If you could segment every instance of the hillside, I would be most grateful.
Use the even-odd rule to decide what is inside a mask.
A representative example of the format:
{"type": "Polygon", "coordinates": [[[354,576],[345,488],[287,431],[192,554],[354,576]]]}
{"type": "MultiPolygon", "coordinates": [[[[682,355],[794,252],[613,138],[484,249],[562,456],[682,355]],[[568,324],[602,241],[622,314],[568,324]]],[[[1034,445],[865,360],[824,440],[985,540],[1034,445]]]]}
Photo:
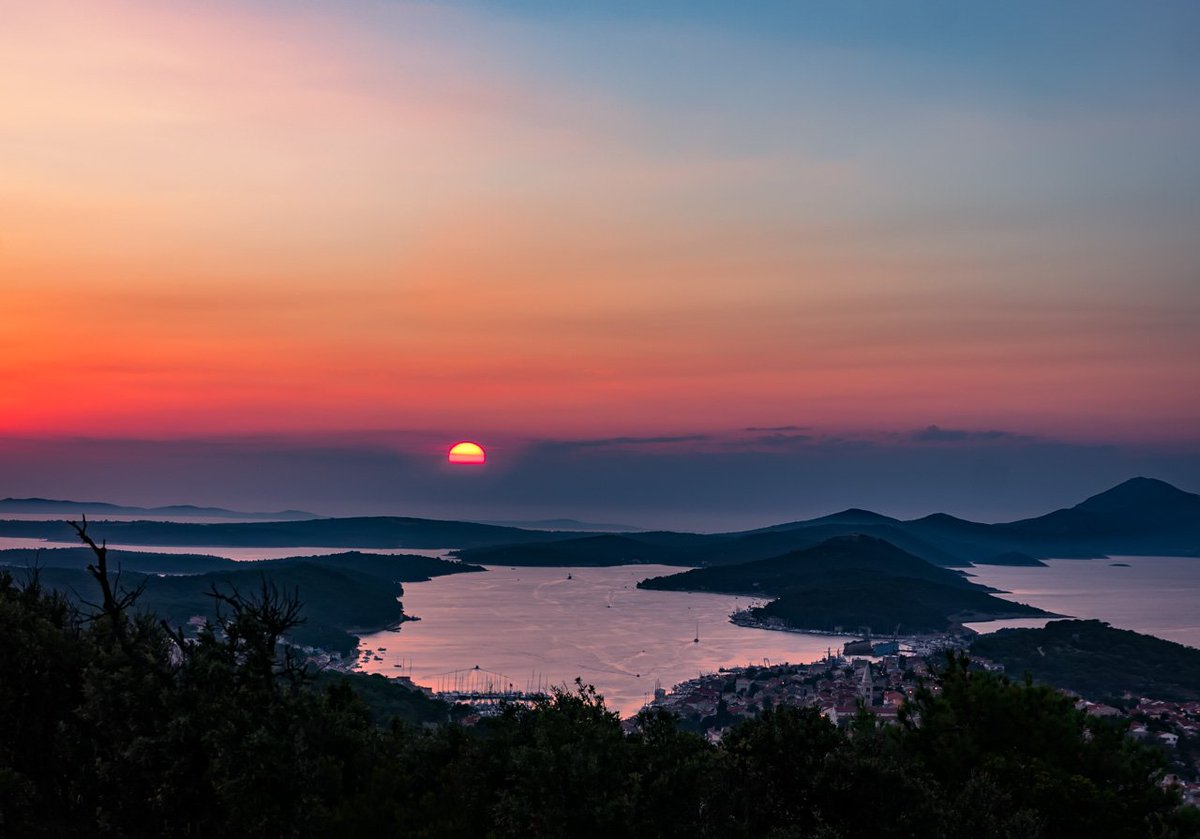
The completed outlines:
{"type": "MultiPolygon", "coordinates": [[[[196,574],[231,569],[239,565],[233,559],[207,554],[182,554],[114,549],[109,549],[108,556],[113,568],[151,574],[196,574]]],[[[34,549],[20,548],[0,550],[0,564],[17,568],[68,568],[83,570],[96,560],[91,548],[80,547],[41,548],[34,549]]]]}
{"type": "Polygon", "coordinates": [[[1130,693],[1148,698],[1182,701],[1200,701],[1200,650],[1127,630],[1116,629],[1099,620],[1062,620],[1049,622],[1044,629],[1005,629],[976,638],[971,645],[971,654],[1003,664],[1008,674],[1016,678],[1028,672],[1036,681],[1072,690],[1093,700],[1130,693]]]}
{"type": "MultiPolygon", "coordinates": [[[[399,582],[420,582],[442,575],[484,570],[471,564],[412,554],[374,554],[355,551],[313,556],[300,556],[269,560],[237,561],[220,556],[109,549],[108,558],[113,569],[151,574],[192,575],[217,571],[258,570],[268,571],[303,562],[351,570],[399,582]]],[[[69,568],[84,570],[96,559],[88,547],[31,549],[25,548],[0,550],[0,565],[18,568],[69,568]]]]}
{"type": "MultiPolygon", "coordinates": [[[[246,594],[258,591],[265,580],[283,592],[295,592],[304,605],[305,622],[296,628],[291,639],[301,646],[314,646],[350,656],[357,647],[357,633],[387,628],[408,619],[399,600],[403,592],[401,581],[422,581],[434,576],[484,570],[476,566],[419,556],[372,555],[354,552],[329,556],[292,558],[254,562],[229,562],[229,566],[203,573],[163,575],[161,571],[144,572],[132,569],[138,562],[123,564],[120,580],[125,588],[146,586],[137,606],[155,614],[174,626],[187,626],[193,616],[215,618],[217,603],[208,593],[214,588],[225,593],[234,588],[246,594]]],[[[82,567],[58,567],[43,565],[37,574],[42,583],[78,599],[80,593],[94,590],[94,582],[82,567]]],[[[116,557],[138,556],[135,552],[113,552],[109,555],[115,566],[116,557]]]]}
{"type": "Polygon", "coordinates": [[[926,580],[950,587],[967,589],[976,587],[960,573],[933,565],[883,540],[862,535],[832,537],[815,546],[763,560],[695,569],[673,575],[644,580],[639,587],[652,589],[777,594],[800,585],[819,586],[835,578],[854,577],[866,573],[926,580]]]}
{"type": "Polygon", "coordinates": [[[300,564],[323,566],[339,570],[346,570],[382,578],[394,582],[423,582],[435,577],[486,570],[477,565],[412,554],[374,554],[355,551],[334,554],[288,558],[236,563],[241,568],[268,570],[278,568],[285,568],[300,564]]]}
{"type": "Polygon", "coordinates": [[[1001,599],[982,590],[960,589],[920,579],[865,575],[857,580],[839,579],[817,586],[806,586],[786,589],[774,601],[749,611],[757,621],[780,620],[788,627],[825,631],[858,631],[863,628],[875,633],[923,634],[944,631],[954,625],[968,621],[1044,615],[1042,611],[1027,605],[1001,599]]]}
{"type": "Polygon", "coordinates": [[[643,581],[638,587],[662,590],[704,591],[771,596],[775,600],[750,612],[756,620],[775,619],[787,627],[829,631],[841,627],[849,631],[868,626],[877,632],[899,630],[910,633],[940,631],[959,621],[1044,614],[1040,610],[993,596],[990,589],[972,583],[957,572],[932,565],[880,539],[867,536],[836,537],[814,547],[770,559],[729,566],[703,568],[643,581]]]}

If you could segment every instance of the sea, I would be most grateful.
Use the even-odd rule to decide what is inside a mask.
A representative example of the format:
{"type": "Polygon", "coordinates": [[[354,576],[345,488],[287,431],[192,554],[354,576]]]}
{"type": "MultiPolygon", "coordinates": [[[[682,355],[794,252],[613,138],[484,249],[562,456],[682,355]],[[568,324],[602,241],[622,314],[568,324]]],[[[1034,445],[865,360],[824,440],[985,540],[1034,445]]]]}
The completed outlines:
{"type": "MultiPolygon", "coordinates": [[[[610,567],[489,567],[486,573],[457,574],[404,585],[404,612],[420,619],[362,637],[360,670],[410,678],[438,691],[485,677],[487,683],[524,691],[555,686],[572,687],[577,678],[596,687],[609,707],[625,715],[636,712],[656,691],[722,668],[752,664],[809,663],[841,649],[845,636],[775,631],[732,625],[729,614],[763,601],[730,595],[642,590],[635,587],[641,579],[683,571],[677,566],[630,565],[610,567]]],[[[1062,616],[1102,619],[1113,625],[1200,648],[1200,558],[1130,556],[1088,560],[1050,559],[1044,567],[977,566],[967,571],[975,581],[1005,592],[999,596],[1033,605],[1062,616]]],[[[233,548],[202,546],[129,546],[132,550],[212,554],[242,560],[330,554],[350,549],[333,547],[233,548]]],[[[984,633],[1007,627],[1041,627],[1047,619],[969,623],[969,627],[984,633]]],[[[0,547],[59,547],[41,540],[0,538],[0,547]]],[[[447,551],[398,548],[381,552],[444,556],[447,551]]]]}
{"type": "MultiPolygon", "coordinates": [[[[1026,603],[1056,614],[1073,617],[1103,620],[1118,628],[1129,629],[1200,649],[1200,557],[1114,556],[1100,559],[1045,559],[1046,567],[978,566],[968,569],[973,581],[1005,591],[998,596],[1026,603]]],[[[988,632],[1007,627],[1039,627],[1045,625],[1045,619],[999,621],[967,624],[977,631],[988,632]]]]}

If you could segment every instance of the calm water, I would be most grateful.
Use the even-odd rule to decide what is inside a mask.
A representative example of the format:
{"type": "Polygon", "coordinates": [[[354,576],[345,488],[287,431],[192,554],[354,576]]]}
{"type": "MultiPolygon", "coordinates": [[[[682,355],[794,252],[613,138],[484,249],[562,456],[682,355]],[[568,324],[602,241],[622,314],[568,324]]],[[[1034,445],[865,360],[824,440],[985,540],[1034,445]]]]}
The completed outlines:
{"type": "MultiPolygon", "coordinates": [[[[758,630],[730,625],[727,615],[750,604],[750,598],[721,595],[636,590],[640,579],[683,570],[666,566],[641,565],[606,568],[491,568],[485,573],[455,575],[405,585],[404,611],[423,620],[404,624],[400,631],[364,636],[364,649],[387,648],[363,669],[388,675],[410,672],[417,682],[436,688],[448,680],[443,674],[477,667],[504,675],[517,686],[572,683],[576,675],[595,685],[622,714],[636,712],[659,681],[664,688],[718,667],[770,661],[811,662],[823,656],[828,647],[839,649],[845,638],[758,630]]],[[[1200,558],[1160,557],[1114,557],[1094,560],[1047,560],[1047,567],[1022,568],[982,566],[970,570],[976,581],[1011,593],[1003,596],[1067,616],[1101,619],[1118,626],[1200,648],[1200,558]]],[[[170,546],[130,546],[133,550],[212,554],[243,560],[337,553],[349,549],[332,547],[247,548],[170,546]]],[[[1010,626],[1042,626],[1046,620],[1015,620],[969,624],[980,633],[1010,626]]],[[[61,546],[37,539],[0,538],[0,548],[61,546]]],[[[444,551],[397,548],[373,553],[443,555],[444,551]]]]}
{"type": "MultiPolygon", "coordinates": [[[[1113,557],[1093,560],[1046,560],[1047,567],[1014,567],[980,566],[970,570],[976,581],[1011,593],[1000,596],[1030,604],[1054,613],[1081,618],[1099,618],[1119,628],[1129,629],[1200,648],[1200,558],[1174,557],[1113,557]]],[[[1014,620],[968,624],[979,632],[990,632],[1002,627],[1041,627],[1046,620],[1014,620]]]]}
{"type": "Polygon", "coordinates": [[[492,567],[486,572],[437,578],[425,583],[405,584],[404,609],[422,620],[405,623],[398,632],[384,632],[362,638],[365,649],[387,648],[378,661],[370,661],[363,669],[390,675],[411,671],[415,682],[437,688],[447,672],[475,668],[501,673],[522,689],[530,683],[570,684],[577,676],[596,686],[611,707],[624,715],[634,713],[652,693],[657,680],[665,688],[719,667],[771,661],[810,662],[823,657],[829,647],[839,651],[846,638],[770,631],[735,626],[727,620],[732,611],[750,604],[751,598],[721,595],[638,590],[635,583],[647,577],[679,572],[679,567],[637,565],[600,568],[524,568],[492,567]]]}

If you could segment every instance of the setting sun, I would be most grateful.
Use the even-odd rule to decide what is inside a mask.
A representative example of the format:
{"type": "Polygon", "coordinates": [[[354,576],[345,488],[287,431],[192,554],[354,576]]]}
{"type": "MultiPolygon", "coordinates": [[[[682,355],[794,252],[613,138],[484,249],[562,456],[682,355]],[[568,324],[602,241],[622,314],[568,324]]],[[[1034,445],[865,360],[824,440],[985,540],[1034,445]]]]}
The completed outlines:
{"type": "Polygon", "coordinates": [[[449,451],[448,459],[451,464],[468,464],[481,465],[486,462],[486,455],[484,449],[474,442],[465,441],[454,444],[449,451]]]}

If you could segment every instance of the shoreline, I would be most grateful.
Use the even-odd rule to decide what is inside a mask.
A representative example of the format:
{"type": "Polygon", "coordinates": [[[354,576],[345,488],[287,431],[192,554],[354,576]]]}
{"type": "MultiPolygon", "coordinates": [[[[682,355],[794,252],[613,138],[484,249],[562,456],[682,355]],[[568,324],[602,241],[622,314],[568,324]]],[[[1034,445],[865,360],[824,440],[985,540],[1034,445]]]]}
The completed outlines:
{"type": "MultiPolygon", "coordinates": [[[[904,635],[905,639],[926,640],[957,635],[973,635],[979,633],[963,625],[967,623],[982,623],[1007,620],[1047,620],[1074,619],[1070,616],[1046,612],[1038,615],[1030,615],[1026,613],[989,613],[983,617],[972,616],[973,613],[960,613],[945,630],[904,635]]],[[[732,613],[729,617],[729,622],[742,627],[801,634],[850,638],[859,639],[862,634],[793,626],[769,622],[776,619],[761,620],[751,617],[747,611],[732,613]]]]}

